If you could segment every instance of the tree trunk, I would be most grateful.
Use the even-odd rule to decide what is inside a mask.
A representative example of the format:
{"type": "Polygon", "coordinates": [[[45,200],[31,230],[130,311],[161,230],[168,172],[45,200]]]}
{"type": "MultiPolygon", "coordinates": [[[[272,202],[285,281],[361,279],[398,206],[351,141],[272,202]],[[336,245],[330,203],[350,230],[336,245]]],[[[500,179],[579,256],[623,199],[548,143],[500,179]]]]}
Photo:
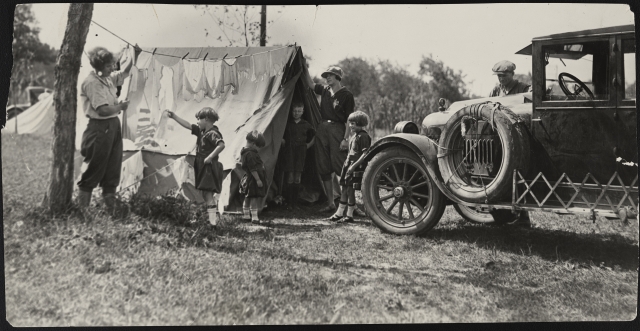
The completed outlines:
{"type": "Polygon", "coordinates": [[[71,3],[69,7],[67,24],[63,41],[56,61],[54,90],[53,95],[55,111],[52,151],[53,160],[50,175],[48,188],[43,201],[43,206],[53,213],[62,212],[68,208],[71,202],[73,189],[76,114],[77,104],[77,85],[82,53],[84,48],[92,16],[93,3],[71,3]]]}

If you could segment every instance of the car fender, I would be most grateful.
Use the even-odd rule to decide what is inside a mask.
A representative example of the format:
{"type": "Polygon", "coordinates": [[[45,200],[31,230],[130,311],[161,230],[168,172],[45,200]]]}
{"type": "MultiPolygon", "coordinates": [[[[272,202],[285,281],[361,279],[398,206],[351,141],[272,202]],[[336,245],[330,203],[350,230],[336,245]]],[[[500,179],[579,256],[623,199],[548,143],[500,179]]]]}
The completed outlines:
{"type": "Polygon", "coordinates": [[[364,161],[368,163],[374,156],[384,149],[403,146],[408,148],[419,156],[432,179],[434,179],[436,185],[445,196],[455,203],[468,204],[462,201],[453,195],[443,183],[438,164],[438,149],[437,142],[425,136],[414,134],[399,133],[389,135],[382,138],[377,141],[369,148],[364,157],[364,161]]]}

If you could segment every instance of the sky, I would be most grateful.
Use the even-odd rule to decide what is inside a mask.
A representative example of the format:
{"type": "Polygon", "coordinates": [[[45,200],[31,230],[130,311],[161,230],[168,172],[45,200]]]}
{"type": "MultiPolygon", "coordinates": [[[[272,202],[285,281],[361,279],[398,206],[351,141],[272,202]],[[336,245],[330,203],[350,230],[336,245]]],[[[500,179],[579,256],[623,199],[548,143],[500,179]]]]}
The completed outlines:
{"type": "MultiPolygon", "coordinates": [[[[361,57],[372,62],[379,60],[388,60],[405,68],[412,74],[417,74],[422,57],[431,54],[447,66],[466,75],[467,88],[474,94],[485,96],[498,81],[491,71],[494,64],[502,59],[516,63],[516,73],[528,73],[531,69],[531,56],[514,55],[519,50],[530,44],[532,38],[557,33],[619,25],[634,24],[634,16],[628,5],[616,4],[473,4],[439,5],[372,5],[268,6],[267,17],[274,22],[267,27],[268,45],[297,43],[311,59],[309,73],[317,76],[328,67],[347,57],[361,57]]],[[[225,46],[216,39],[221,32],[209,14],[190,5],[142,4],[117,4],[95,3],[93,14],[93,20],[129,42],[145,47],[186,47],[225,46]]],[[[67,18],[68,4],[39,4],[32,7],[40,31],[40,41],[59,49],[63,39],[67,18]]],[[[126,44],[93,23],[87,36],[86,50],[96,46],[102,46],[116,52],[126,44]]]]}

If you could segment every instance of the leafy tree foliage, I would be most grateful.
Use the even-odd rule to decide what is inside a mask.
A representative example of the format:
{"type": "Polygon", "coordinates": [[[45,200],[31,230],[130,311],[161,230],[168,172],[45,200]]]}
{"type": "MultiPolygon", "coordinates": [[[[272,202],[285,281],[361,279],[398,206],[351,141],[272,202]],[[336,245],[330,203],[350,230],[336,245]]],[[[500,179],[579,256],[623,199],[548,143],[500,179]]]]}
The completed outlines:
{"type": "MultiPolygon", "coordinates": [[[[202,12],[202,15],[206,15],[210,17],[217,27],[215,31],[204,30],[207,37],[210,33],[218,34],[216,40],[222,42],[224,46],[242,46],[246,47],[253,46],[259,46],[260,36],[260,17],[261,6],[252,6],[246,5],[242,6],[222,5],[194,5],[194,7],[202,12]]],[[[275,21],[269,20],[269,16],[267,16],[267,27],[275,21]]],[[[267,43],[269,40],[268,33],[266,37],[267,43]]],[[[282,13],[279,9],[276,13],[282,13]]]]}
{"type": "Polygon", "coordinates": [[[389,133],[395,124],[401,121],[411,121],[420,124],[426,115],[438,109],[438,98],[444,98],[451,102],[470,98],[462,72],[456,72],[439,61],[435,60],[432,55],[423,58],[420,64],[420,69],[417,75],[412,74],[402,67],[387,60],[380,60],[375,63],[356,57],[346,58],[337,63],[346,72],[342,82],[353,93],[356,100],[356,108],[369,114],[371,121],[369,133],[373,136],[389,133]]]}
{"type": "Polygon", "coordinates": [[[33,85],[43,85],[47,87],[53,87],[53,69],[56,59],[58,51],[46,44],[39,41],[39,28],[35,26],[37,23],[32,13],[30,4],[18,4],[15,9],[13,27],[13,37],[12,49],[13,61],[11,87],[12,93],[20,93],[26,86],[33,85]]]}

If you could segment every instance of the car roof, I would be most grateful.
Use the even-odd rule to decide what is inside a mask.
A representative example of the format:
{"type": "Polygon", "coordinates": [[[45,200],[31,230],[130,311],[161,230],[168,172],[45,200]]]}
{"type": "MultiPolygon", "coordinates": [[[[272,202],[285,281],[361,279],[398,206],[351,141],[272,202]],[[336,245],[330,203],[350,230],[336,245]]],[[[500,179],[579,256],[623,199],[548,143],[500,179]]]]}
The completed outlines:
{"type": "MultiPolygon", "coordinates": [[[[531,40],[533,41],[554,40],[561,39],[581,37],[603,36],[605,35],[635,33],[635,27],[632,23],[631,25],[625,25],[601,28],[584,30],[554,34],[546,36],[536,37],[531,40]]],[[[525,47],[514,54],[527,55],[532,55],[532,44],[525,47]]]]}

